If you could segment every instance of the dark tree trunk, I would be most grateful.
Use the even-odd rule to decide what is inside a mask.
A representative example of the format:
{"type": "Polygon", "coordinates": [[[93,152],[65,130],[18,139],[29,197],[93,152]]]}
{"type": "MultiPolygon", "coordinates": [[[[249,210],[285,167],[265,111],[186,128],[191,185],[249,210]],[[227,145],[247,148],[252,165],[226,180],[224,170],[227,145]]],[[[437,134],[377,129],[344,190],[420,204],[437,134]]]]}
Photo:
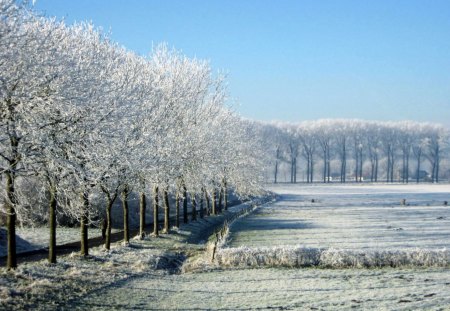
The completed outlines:
{"type": "Polygon", "coordinates": [[[417,163],[416,178],[416,183],[419,183],[420,179],[420,166],[421,158],[421,154],[419,153],[417,157],[417,163]]]}
{"type": "Polygon", "coordinates": [[[195,194],[191,194],[192,208],[192,213],[191,218],[192,216],[192,221],[196,221],[197,219],[197,213],[196,209],[197,205],[196,200],[196,196],[195,194]]]}
{"type": "Polygon", "coordinates": [[[438,183],[439,181],[439,172],[440,160],[439,151],[439,147],[437,147],[435,151],[435,182],[438,183]]]}
{"type": "Polygon", "coordinates": [[[210,198],[208,193],[205,189],[205,193],[206,207],[206,215],[209,216],[211,215],[210,198]]]}
{"type": "Polygon", "coordinates": [[[128,244],[130,239],[129,228],[129,214],[128,201],[129,189],[126,185],[121,193],[122,204],[123,212],[123,225],[124,237],[123,239],[124,243],[128,244]]]}
{"type": "Polygon", "coordinates": [[[390,172],[391,176],[390,179],[392,184],[394,181],[394,155],[392,150],[391,159],[391,168],[390,172]]]}
{"type": "Polygon", "coordinates": [[[342,146],[341,162],[341,166],[340,179],[341,183],[345,183],[346,181],[346,152],[345,139],[342,146]]]}
{"type": "Polygon", "coordinates": [[[16,201],[15,194],[14,181],[15,177],[13,172],[5,173],[6,177],[7,213],[7,230],[8,228],[7,237],[7,269],[9,270],[17,268],[16,242],[16,214],[15,207],[16,201]]]}
{"type": "Polygon", "coordinates": [[[359,166],[360,162],[359,153],[357,150],[357,156],[355,160],[356,165],[355,166],[355,182],[359,182],[359,166]]]}
{"type": "Polygon", "coordinates": [[[295,158],[294,161],[293,173],[294,175],[294,183],[297,183],[297,158],[295,158]]]}
{"type": "Polygon", "coordinates": [[[362,178],[363,170],[363,158],[362,149],[360,149],[360,154],[359,159],[360,157],[360,161],[359,170],[360,168],[359,175],[359,182],[362,182],[363,176],[362,178]]]}
{"type": "Polygon", "coordinates": [[[291,183],[295,183],[294,177],[295,165],[295,158],[293,158],[291,164],[291,183]]]}
{"type": "Polygon", "coordinates": [[[307,173],[306,171],[307,179],[307,183],[310,183],[310,159],[308,154],[306,158],[307,162],[307,173]]]}
{"type": "Polygon", "coordinates": [[[164,190],[164,233],[170,233],[170,207],[169,198],[168,189],[167,186],[164,190]]]}
{"type": "Polygon", "coordinates": [[[409,154],[407,154],[406,159],[406,168],[405,166],[406,172],[405,172],[406,174],[406,183],[409,183],[409,154]]]}
{"type": "Polygon", "coordinates": [[[212,215],[217,215],[216,204],[216,194],[215,189],[213,189],[211,195],[211,203],[212,215]]]}
{"type": "Polygon", "coordinates": [[[330,155],[329,146],[327,149],[327,179],[328,177],[327,182],[329,183],[331,182],[331,178],[330,161],[330,155]]]}
{"type": "Polygon", "coordinates": [[[142,239],[145,237],[146,215],[146,196],[144,192],[140,192],[140,196],[139,203],[140,201],[139,212],[139,217],[140,215],[139,222],[139,238],[142,239]]]}
{"type": "Polygon", "coordinates": [[[57,208],[56,188],[52,185],[49,190],[50,194],[49,209],[49,226],[50,232],[49,251],[49,255],[48,259],[49,263],[56,263],[56,206],[57,208]]]}
{"type": "Polygon", "coordinates": [[[159,234],[159,193],[158,186],[154,186],[153,189],[153,225],[154,223],[153,230],[153,234],[156,236],[160,235],[159,234]]]}
{"type": "Polygon", "coordinates": [[[281,148],[277,147],[276,152],[275,170],[274,173],[274,181],[275,185],[277,183],[278,169],[278,163],[279,159],[280,149],[281,148]]]}
{"type": "Polygon", "coordinates": [[[373,159],[371,161],[371,174],[370,181],[373,182],[374,182],[374,177],[375,165],[373,159]]]}
{"type": "Polygon", "coordinates": [[[221,186],[218,190],[218,207],[219,213],[221,213],[223,209],[222,201],[223,199],[222,187],[221,186]]]}
{"type": "Polygon", "coordinates": [[[83,256],[87,256],[89,255],[88,246],[88,235],[89,205],[89,193],[85,190],[82,195],[82,203],[83,201],[82,210],[81,221],[80,225],[81,235],[81,239],[80,243],[81,245],[80,254],[83,256]]]}
{"type": "Polygon", "coordinates": [[[390,179],[390,172],[391,164],[390,151],[388,148],[387,157],[388,155],[387,170],[387,175],[386,182],[389,183],[390,179]]]}
{"type": "Polygon", "coordinates": [[[177,190],[175,201],[176,217],[175,221],[175,225],[178,229],[180,226],[180,196],[178,191],[177,190]]]}
{"type": "Polygon", "coordinates": [[[378,180],[378,156],[376,156],[375,163],[375,176],[374,178],[376,183],[378,180]]]}
{"type": "Polygon", "coordinates": [[[223,202],[224,210],[227,211],[228,209],[228,204],[227,199],[228,201],[227,184],[225,177],[223,180],[223,202]]]}
{"type": "Polygon", "coordinates": [[[205,190],[202,188],[200,196],[200,200],[199,204],[200,206],[199,211],[199,215],[202,220],[204,217],[204,202],[205,194],[205,190]]]}
{"type": "Polygon", "coordinates": [[[112,216],[111,211],[112,213],[112,208],[114,201],[108,194],[107,198],[106,217],[106,227],[105,246],[104,244],[105,249],[110,250],[111,240],[112,220],[112,216]]]}
{"type": "Polygon", "coordinates": [[[183,221],[185,224],[188,223],[188,203],[187,190],[185,185],[183,185],[183,221]]]}
{"type": "Polygon", "coordinates": [[[277,183],[278,167],[278,163],[277,159],[275,163],[274,177],[274,181],[275,185],[277,183]]]}

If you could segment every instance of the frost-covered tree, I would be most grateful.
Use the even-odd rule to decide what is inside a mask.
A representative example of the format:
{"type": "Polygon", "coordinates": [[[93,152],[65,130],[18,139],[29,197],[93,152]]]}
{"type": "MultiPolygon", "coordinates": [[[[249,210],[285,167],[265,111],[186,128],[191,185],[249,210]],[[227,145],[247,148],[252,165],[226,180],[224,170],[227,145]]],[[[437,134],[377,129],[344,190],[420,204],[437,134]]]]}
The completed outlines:
{"type": "Polygon", "coordinates": [[[361,182],[364,176],[372,182],[377,182],[381,174],[386,174],[386,182],[393,182],[398,176],[399,180],[405,183],[409,182],[410,160],[412,153],[417,160],[416,171],[418,177],[421,164],[429,165],[431,169],[431,179],[436,181],[439,174],[440,159],[448,143],[448,130],[439,125],[409,121],[391,122],[370,121],[350,119],[337,119],[331,120],[304,121],[297,123],[267,123],[265,127],[273,127],[273,130],[265,128],[263,136],[266,154],[273,153],[272,147],[275,139],[279,142],[279,139],[267,134],[278,130],[286,138],[279,150],[290,150],[291,178],[292,182],[296,180],[294,166],[300,165],[292,154],[294,141],[301,142],[301,151],[305,160],[306,182],[312,181],[314,177],[314,165],[310,161],[319,155],[323,161],[322,181],[331,180],[331,175],[339,175],[341,182],[347,182],[347,163],[354,163],[353,173],[356,181],[361,182]],[[338,172],[332,172],[330,162],[337,161],[340,165],[338,172]],[[287,129],[297,129],[298,140],[294,139],[287,129]],[[309,149],[313,140],[316,144],[316,148],[309,149]]]}
{"type": "Polygon", "coordinates": [[[314,160],[316,152],[317,143],[316,130],[314,126],[309,122],[304,122],[300,124],[297,130],[299,139],[301,143],[302,153],[303,156],[306,161],[306,167],[307,183],[312,183],[314,179],[314,160]]]}

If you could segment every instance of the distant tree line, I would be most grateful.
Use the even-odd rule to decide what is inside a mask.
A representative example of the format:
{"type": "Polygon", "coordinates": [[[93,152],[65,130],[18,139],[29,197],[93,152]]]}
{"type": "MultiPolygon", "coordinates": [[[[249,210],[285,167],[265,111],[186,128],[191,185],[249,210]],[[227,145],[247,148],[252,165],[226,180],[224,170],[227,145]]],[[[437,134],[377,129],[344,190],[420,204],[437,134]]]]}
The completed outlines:
{"type": "Polygon", "coordinates": [[[348,182],[349,175],[354,182],[362,182],[363,180],[391,182],[397,181],[407,183],[412,179],[419,183],[425,164],[430,171],[429,182],[439,182],[442,158],[448,157],[449,135],[449,130],[440,124],[425,123],[409,121],[390,122],[370,121],[351,119],[323,119],[315,121],[308,121],[297,123],[276,122],[259,124],[265,143],[265,149],[269,155],[269,164],[272,168],[273,174],[272,182],[278,183],[280,179],[280,165],[285,164],[289,166],[290,183],[297,183],[300,159],[304,163],[307,183],[320,182],[326,183],[337,180],[343,183],[348,182]],[[320,179],[315,172],[316,165],[321,168],[320,179]]]}
{"type": "Polygon", "coordinates": [[[159,207],[164,209],[163,231],[168,233],[172,225],[179,226],[180,220],[186,223],[190,214],[192,220],[227,210],[227,194],[230,188],[240,196],[257,195],[262,189],[264,163],[260,141],[251,122],[243,120],[224,104],[227,97],[224,76],[214,76],[207,61],[189,58],[165,45],[157,46],[148,57],[137,55],[112,42],[100,31],[85,23],[68,26],[61,22],[38,16],[27,8],[26,3],[13,0],[0,0],[0,175],[4,186],[0,211],[7,219],[7,268],[17,267],[15,237],[16,221],[23,221],[37,213],[46,213],[50,228],[49,262],[56,262],[56,215],[63,214],[77,221],[81,228],[81,255],[88,255],[88,227],[98,219],[99,212],[92,203],[93,198],[102,198],[106,224],[105,248],[110,249],[111,223],[111,209],[117,198],[122,198],[124,241],[129,242],[128,199],[131,192],[138,193],[140,200],[140,236],[144,237],[146,202],[150,196],[154,212],[154,235],[160,234],[159,207]],[[169,210],[176,208],[175,224],[170,223],[169,210]],[[175,207],[169,206],[169,195],[175,198],[175,207]]]}

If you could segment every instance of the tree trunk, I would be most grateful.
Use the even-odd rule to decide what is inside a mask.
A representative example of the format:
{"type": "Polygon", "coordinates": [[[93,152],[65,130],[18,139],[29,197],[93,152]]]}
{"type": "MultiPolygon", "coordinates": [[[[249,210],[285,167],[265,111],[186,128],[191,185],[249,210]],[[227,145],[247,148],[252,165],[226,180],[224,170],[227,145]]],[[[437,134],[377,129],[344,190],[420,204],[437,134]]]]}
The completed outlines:
{"type": "Polygon", "coordinates": [[[205,189],[206,208],[206,215],[208,216],[212,215],[211,214],[210,200],[208,192],[205,189]]]}
{"type": "Polygon", "coordinates": [[[140,192],[140,198],[139,203],[140,201],[139,214],[140,218],[139,225],[139,238],[142,239],[145,237],[146,215],[146,196],[144,192],[140,192]]]}
{"type": "Polygon", "coordinates": [[[390,179],[390,170],[391,166],[390,162],[391,160],[390,155],[390,151],[388,148],[387,156],[388,154],[387,169],[387,175],[386,182],[389,183],[390,179]]]}
{"type": "Polygon", "coordinates": [[[15,207],[16,201],[15,194],[14,181],[15,177],[13,172],[6,172],[5,175],[6,175],[7,207],[7,230],[8,228],[7,237],[7,269],[9,270],[17,268],[16,243],[16,214],[15,207]]]}
{"type": "Polygon", "coordinates": [[[420,179],[420,166],[421,158],[421,154],[418,154],[417,159],[418,160],[417,163],[416,178],[416,183],[419,183],[420,179]]]}
{"type": "Polygon", "coordinates": [[[362,149],[360,149],[360,161],[359,170],[360,168],[359,175],[359,182],[362,182],[363,176],[362,178],[363,172],[363,160],[362,149]]]}
{"type": "Polygon", "coordinates": [[[223,208],[222,201],[223,199],[222,188],[221,186],[218,190],[218,207],[219,213],[222,213],[223,208]]]}
{"type": "Polygon", "coordinates": [[[191,218],[192,216],[192,221],[196,221],[197,219],[197,215],[196,206],[197,208],[196,198],[195,194],[191,194],[192,208],[192,213],[191,218]]]}
{"type": "Polygon", "coordinates": [[[295,158],[294,161],[293,173],[294,175],[294,183],[297,183],[297,158],[295,158]]]}
{"type": "Polygon", "coordinates": [[[342,146],[341,162],[341,166],[340,179],[341,183],[345,183],[346,181],[346,153],[345,140],[342,146]]]}
{"type": "Polygon", "coordinates": [[[83,256],[87,256],[89,255],[88,248],[88,234],[89,204],[89,193],[85,190],[82,195],[82,203],[83,201],[82,210],[81,221],[80,225],[81,233],[81,239],[80,243],[81,245],[80,254],[83,256]]]}
{"type": "MultiPolygon", "coordinates": [[[[291,171],[292,169],[291,174],[292,176],[291,177],[292,181],[290,182],[295,183],[295,166],[296,158],[293,158],[292,160],[291,167],[291,171]]],[[[219,211],[220,213],[220,210],[219,211]]]]}
{"type": "Polygon", "coordinates": [[[407,154],[406,159],[406,183],[409,183],[409,154],[407,154]]]}
{"type": "Polygon", "coordinates": [[[374,176],[375,166],[374,161],[375,160],[371,159],[371,174],[370,181],[373,182],[374,182],[374,176]]]}
{"type": "Polygon", "coordinates": [[[329,183],[331,182],[331,178],[330,161],[330,155],[329,146],[327,149],[327,175],[328,179],[327,182],[329,183]]]}
{"type": "Polygon", "coordinates": [[[275,170],[274,173],[274,182],[276,185],[277,181],[278,169],[278,164],[280,149],[281,148],[277,147],[276,152],[275,170]]]}
{"type": "Polygon", "coordinates": [[[377,154],[375,161],[375,182],[379,181],[378,180],[378,156],[377,154]]]}
{"type": "Polygon", "coordinates": [[[356,162],[356,164],[355,171],[356,169],[355,176],[355,182],[359,182],[359,176],[360,166],[360,162],[359,151],[357,151],[357,158],[355,162],[356,162]]]}
{"type": "Polygon", "coordinates": [[[435,164],[436,162],[435,169],[435,182],[438,183],[439,181],[439,169],[440,163],[439,148],[436,148],[436,152],[435,150],[436,155],[435,164]]]}
{"type": "Polygon", "coordinates": [[[49,190],[50,194],[49,209],[49,228],[50,232],[49,251],[49,255],[48,259],[49,263],[56,263],[56,208],[57,204],[56,193],[56,188],[52,185],[51,185],[49,190]]]}
{"type": "Polygon", "coordinates": [[[156,236],[160,235],[159,234],[159,199],[158,186],[154,186],[153,189],[153,225],[154,223],[153,230],[153,234],[156,236]]]}
{"type": "Polygon", "coordinates": [[[130,237],[129,236],[129,214],[128,201],[129,189],[126,185],[124,189],[121,193],[122,204],[123,212],[123,225],[124,237],[123,239],[124,243],[129,244],[130,237]]]}
{"type": "Polygon", "coordinates": [[[188,223],[188,206],[187,190],[185,185],[183,185],[183,221],[185,224],[188,223]]]}
{"type": "Polygon", "coordinates": [[[393,184],[394,180],[394,154],[392,150],[391,159],[391,167],[390,174],[391,172],[391,177],[390,179],[393,184]]]}
{"type": "Polygon", "coordinates": [[[170,231],[170,206],[169,199],[168,190],[167,186],[164,190],[164,233],[168,234],[170,231]]]}
{"type": "Polygon", "coordinates": [[[199,215],[202,220],[204,217],[204,208],[205,194],[205,190],[202,188],[200,197],[200,201],[199,206],[200,204],[199,215]]]}
{"type": "Polygon", "coordinates": [[[307,160],[307,173],[306,171],[307,179],[307,183],[310,183],[310,158],[308,153],[306,160],[307,160]]]}
{"type": "Polygon", "coordinates": [[[224,210],[227,211],[228,209],[228,204],[227,199],[228,201],[227,184],[226,179],[223,179],[223,200],[224,210]]]}
{"type": "Polygon", "coordinates": [[[216,204],[216,196],[215,189],[213,189],[211,195],[211,203],[212,215],[217,215],[216,204]]]}
{"type": "Polygon", "coordinates": [[[107,199],[106,218],[106,227],[105,246],[104,244],[105,249],[110,250],[111,239],[112,221],[112,217],[111,213],[113,204],[114,202],[108,194],[107,199]]]}
{"type": "Polygon", "coordinates": [[[180,214],[180,196],[178,191],[177,190],[175,201],[176,217],[175,221],[175,225],[178,229],[180,226],[180,220],[179,222],[180,214]]]}

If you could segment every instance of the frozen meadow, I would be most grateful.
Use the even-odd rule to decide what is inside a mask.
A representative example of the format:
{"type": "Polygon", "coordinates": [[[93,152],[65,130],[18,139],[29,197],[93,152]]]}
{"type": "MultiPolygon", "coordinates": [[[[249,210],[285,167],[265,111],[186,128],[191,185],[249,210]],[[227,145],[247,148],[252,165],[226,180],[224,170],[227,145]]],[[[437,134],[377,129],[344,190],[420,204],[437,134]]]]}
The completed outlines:
{"type": "Polygon", "coordinates": [[[448,247],[450,240],[450,208],[442,203],[450,200],[450,186],[446,185],[335,185],[325,186],[321,185],[305,186],[276,186],[271,189],[280,195],[278,202],[262,207],[250,216],[236,222],[231,229],[229,247],[265,247],[270,246],[291,245],[319,248],[330,248],[355,250],[382,249],[392,250],[417,248],[440,249],[448,247]],[[406,200],[406,205],[401,205],[402,198],[406,200]]]}
{"type": "Polygon", "coordinates": [[[279,200],[273,204],[263,206],[250,216],[234,222],[226,246],[218,253],[218,260],[221,265],[232,266],[285,266],[292,267],[315,266],[336,268],[351,267],[449,266],[450,262],[450,253],[448,249],[450,238],[450,208],[443,203],[450,198],[447,185],[355,185],[274,186],[273,190],[279,194],[279,200]]]}
{"type": "MultiPolygon", "coordinates": [[[[449,185],[373,185],[363,184],[341,185],[301,185],[273,185],[272,190],[278,194],[277,200],[257,207],[253,212],[232,222],[226,239],[220,243],[213,263],[204,241],[189,242],[186,237],[209,226],[208,221],[194,222],[171,235],[139,241],[135,240],[127,247],[117,244],[111,252],[104,253],[100,248],[93,251],[93,257],[87,260],[65,257],[55,266],[30,264],[19,268],[19,272],[25,278],[34,278],[32,283],[22,287],[35,302],[33,308],[44,310],[57,305],[60,309],[83,310],[119,310],[123,309],[144,310],[347,310],[352,308],[370,310],[443,310],[450,308],[449,219],[449,208],[443,204],[449,197],[449,185]],[[173,270],[174,266],[183,262],[183,256],[190,257],[184,267],[191,265],[191,269],[173,270]],[[61,293],[70,296],[57,303],[52,297],[61,297],[61,293]],[[55,289],[51,278],[62,280],[55,289]],[[406,205],[401,204],[402,199],[406,199],[406,205]],[[45,279],[39,279],[39,275],[45,275],[45,279]],[[39,293],[47,288],[45,295],[39,293]],[[195,267],[195,259],[200,263],[195,267]]],[[[14,300],[4,283],[2,296],[14,300]]]]}
{"type": "Polygon", "coordinates": [[[292,310],[314,309],[330,310],[355,308],[373,310],[409,310],[413,309],[444,310],[450,306],[450,276],[448,248],[450,239],[449,222],[449,208],[443,204],[449,197],[449,185],[282,185],[271,187],[278,195],[278,201],[259,207],[252,213],[235,221],[231,226],[227,239],[218,252],[216,262],[195,273],[189,273],[168,275],[154,274],[148,277],[135,279],[110,290],[107,301],[101,299],[105,293],[95,293],[74,304],[75,308],[105,309],[112,305],[122,308],[143,309],[168,309],[263,310],[267,309],[292,310]],[[286,268],[293,255],[299,248],[304,253],[293,260],[310,260],[315,256],[328,261],[329,267],[286,268]],[[357,262],[371,261],[369,254],[378,254],[384,260],[399,264],[396,268],[373,265],[367,268],[357,262]],[[267,264],[257,264],[250,259],[253,253],[262,263],[265,259],[267,264]],[[402,265],[402,255],[408,254],[410,261],[402,265]],[[402,199],[406,199],[406,206],[401,205],[402,199]]]}

